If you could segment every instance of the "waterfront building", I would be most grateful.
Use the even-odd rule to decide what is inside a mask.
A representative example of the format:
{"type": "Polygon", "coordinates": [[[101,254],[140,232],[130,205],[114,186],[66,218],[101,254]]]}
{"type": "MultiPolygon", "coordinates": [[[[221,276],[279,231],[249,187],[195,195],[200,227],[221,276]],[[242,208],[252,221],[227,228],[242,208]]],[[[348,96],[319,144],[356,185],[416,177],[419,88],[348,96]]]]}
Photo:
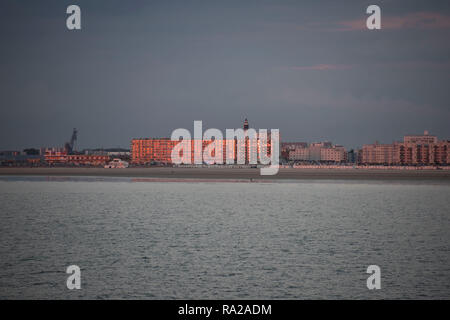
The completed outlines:
{"type": "Polygon", "coordinates": [[[343,146],[332,146],[334,147],[321,148],[320,153],[320,159],[321,161],[332,162],[345,162],[346,160],[346,151],[343,146]]]}
{"type": "Polygon", "coordinates": [[[13,154],[7,154],[5,155],[0,153],[0,166],[33,166],[38,165],[43,161],[43,157],[39,155],[13,154]]]}
{"type": "Polygon", "coordinates": [[[107,163],[111,158],[107,155],[85,154],[68,154],[67,150],[63,148],[49,148],[45,150],[44,158],[45,162],[51,165],[74,165],[79,166],[83,165],[90,166],[88,165],[96,166],[103,165],[107,163]]]}
{"type": "Polygon", "coordinates": [[[396,158],[397,150],[397,144],[379,144],[377,141],[373,144],[363,145],[362,151],[362,155],[363,163],[368,164],[388,164],[388,165],[392,164],[397,163],[398,159],[396,158]]]}
{"type": "MultiPolygon", "coordinates": [[[[271,140],[270,133],[268,133],[267,142],[263,145],[257,133],[255,137],[246,137],[244,143],[240,143],[236,138],[232,139],[212,140],[189,140],[187,145],[190,145],[190,156],[181,154],[180,157],[185,157],[185,161],[195,165],[195,159],[203,159],[203,153],[210,144],[214,142],[219,149],[222,148],[223,164],[230,162],[237,163],[237,159],[242,159],[245,164],[252,163],[251,154],[253,149],[258,154],[265,151],[269,157],[271,150],[271,140]]],[[[142,165],[156,163],[172,164],[172,150],[181,141],[173,141],[169,138],[140,138],[131,140],[131,163],[142,165]]],[[[251,130],[247,119],[245,119],[243,126],[244,133],[248,133],[251,130]]],[[[213,158],[215,155],[215,150],[210,154],[213,158]]]]}
{"type": "Polygon", "coordinates": [[[292,161],[298,160],[305,161],[310,160],[310,149],[307,147],[295,147],[297,148],[291,149],[288,153],[288,159],[292,161]]]}
{"type": "Polygon", "coordinates": [[[404,141],[402,141],[406,144],[434,144],[438,143],[438,139],[437,137],[433,135],[429,135],[429,131],[425,130],[423,135],[408,135],[404,136],[404,141]]]}
{"type": "Polygon", "coordinates": [[[45,148],[44,158],[46,163],[51,164],[60,164],[67,163],[68,151],[63,148],[47,148],[46,150],[45,148]]]}
{"type": "Polygon", "coordinates": [[[351,149],[351,150],[347,152],[347,162],[350,163],[356,163],[357,161],[358,154],[357,150],[355,153],[355,150],[351,149]]]}
{"type": "Polygon", "coordinates": [[[97,166],[104,165],[109,162],[110,158],[108,155],[95,155],[75,154],[71,154],[67,156],[67,164],[71,165],[80,166],[97,166]]]}
{"type": "Polygon", "coordinates": [[[439,141],[436,136],[430,135],[426,130],[423,135],[408,135],[404,136],[403,142],[395,142],[391,144],[374,144],[364,145],[362,151],[362,163],[369,164],[380,164],[419,165],[445,165],[450,164],[450,141],[439,141]]]}
{"type": "Polygon", "coordinates": [[[312,143],[309,145],[303,143],[297,145],[288,151],[288,160],[293,161],[312,161],[335,162],[346,162],[346,151],[344,147],[338,145],[334,145],[330,142],[326,141],[327,142],[320,142],[312,143]]]}

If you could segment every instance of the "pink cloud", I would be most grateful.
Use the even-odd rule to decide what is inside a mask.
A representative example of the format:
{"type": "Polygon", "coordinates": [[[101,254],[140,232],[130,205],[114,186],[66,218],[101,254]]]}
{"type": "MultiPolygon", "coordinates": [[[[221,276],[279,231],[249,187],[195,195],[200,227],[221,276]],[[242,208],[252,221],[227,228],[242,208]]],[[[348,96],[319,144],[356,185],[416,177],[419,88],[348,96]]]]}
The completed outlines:
{"type": "Polygon", "coordinates": [[[339,70],[348,69],[352,66],[347,65],[327,64],[317,64],[319,65],[307,66],[296,66],[289,68],[292,70],[301,70],[299,71],[308,70],[316,70],[320,71],[333,70],[339,70]]]}
{"type": "MultiPolygon", "coordinates": [[[[450,16],[445,15],[433,12],[421,12],[411,13],[401,16],[383,16],[383,12],[382,10],[381,21],[381,29],[427,29],[450,28],[450,16]]],[[[353,20],[343,21],[339,23],[342,27],[337,30],[343,31],[356,30],[366,30],[366,18],[353,20]]]]}

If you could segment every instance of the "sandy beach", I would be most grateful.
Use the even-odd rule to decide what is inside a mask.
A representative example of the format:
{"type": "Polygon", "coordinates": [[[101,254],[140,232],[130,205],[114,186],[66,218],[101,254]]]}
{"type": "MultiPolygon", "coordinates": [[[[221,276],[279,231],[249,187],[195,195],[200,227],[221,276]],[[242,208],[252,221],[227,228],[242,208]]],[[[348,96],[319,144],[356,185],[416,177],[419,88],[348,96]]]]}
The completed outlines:
{"type": "Polygon", "coordinates": [[[0,176],[88,176],[111,177],[153,178],[170,179],[238,179],[267,180],[305,179],[358,180],[443,180],[450,181],[450,170],[404,170],[362,169],[304,169],[284,168],[280,169],[277,175],[269,176],[262,176],[259,169],[241,168],[171,168],[165,167],[143,168],[110,169],[100,168],[19,168],[0,168],[0,176]]]}

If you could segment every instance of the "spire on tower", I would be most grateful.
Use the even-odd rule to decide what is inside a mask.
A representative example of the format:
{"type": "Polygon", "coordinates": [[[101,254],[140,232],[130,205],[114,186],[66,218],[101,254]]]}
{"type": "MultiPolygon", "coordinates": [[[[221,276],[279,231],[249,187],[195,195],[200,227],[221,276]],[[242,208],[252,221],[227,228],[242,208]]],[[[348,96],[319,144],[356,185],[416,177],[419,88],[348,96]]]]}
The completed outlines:
{"type": "Polygon", "coordinates": [[[245,118],[244,123],[243,129],[246,130],[250,129],[249,128],[249,126],[247,118],[245,118]]]}

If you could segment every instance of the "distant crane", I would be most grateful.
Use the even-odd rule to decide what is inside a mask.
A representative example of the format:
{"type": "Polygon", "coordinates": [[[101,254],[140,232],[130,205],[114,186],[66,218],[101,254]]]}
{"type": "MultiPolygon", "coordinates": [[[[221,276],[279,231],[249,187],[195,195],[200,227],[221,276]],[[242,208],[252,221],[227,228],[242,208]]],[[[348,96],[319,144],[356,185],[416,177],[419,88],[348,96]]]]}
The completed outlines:
{"type": "Polygon", "coordinates": [[[73,152],[74,148],[75,141],[77,140],[77,132],[76,128],[73,128],[73,132],[71,137],[70,142],[66,142],[65,145],[65,149],[70,155],[73,152]]]}

